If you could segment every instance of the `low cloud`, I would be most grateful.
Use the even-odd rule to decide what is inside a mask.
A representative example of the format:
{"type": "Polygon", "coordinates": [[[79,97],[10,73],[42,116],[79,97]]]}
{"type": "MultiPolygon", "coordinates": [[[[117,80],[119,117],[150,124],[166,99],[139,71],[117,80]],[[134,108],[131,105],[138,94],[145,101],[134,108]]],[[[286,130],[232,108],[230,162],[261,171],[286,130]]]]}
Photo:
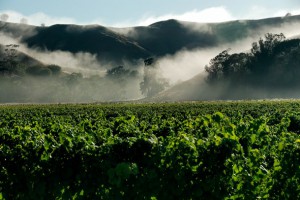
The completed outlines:
{"type": "MultiPolygon", "coordinates": [[[[110,66],[99,62],[96,55],[85,52],[74,53],[63,51],[40,51],[37,49],[33,49],[27,48],[26,44],[23,44],[18,40],[4,34],[0,32],[0,44],[20,44],[18,50],[40,61],[46,65],[51,64],[55,64],[61,66],[64,73],[60,76],[45,76],[41,77],[37,76],[23,76],[16,81],[10,81],[13,79],[0,79],[0,102],[15,102],[19,103],[26,102],[37,103],[78,102],[113,101],[138,99],[143,97],[140,91],[139,84],[142,78],[140,74],[130,77],[121,77],[121,79],[117,79],[105,76],[110,66]],[[83,77],[78,74],[76,73],[81,73],[83,77]]],[[[35,63],[27,66],[25,67],[34,67],[35,63]]]]}
{"type": "Polygon", "coordinates": [[[27,48],[26,44],[21,43],[20,41],[2,33],[0,33],[0,44],[6,45],[9,44],[18,44],[19,46],[18,50],[40,61],[45,64],[53,64],[58,65],[62,67],[63,71],[70,73],[74,72],[78,72],[83,74],[83,76],[88,76],[95,75],[104,76],[106,72],[108,66],[99,62],[96,55],[91,53],[83,52],[73,53],[65,51],[40,51],[36,49],[27,48]]]}
{"type": "MultiPolygon", "coordinates": [[[[187,50],[183,50],[178,52],[174,55],[168,55],[163,57],[159,59],[158,63],[162,73],[164,77],[170,80],[170,84],[173,85],[182,81],[185,81],[190,79],[196,75],[204,72],[205,65],[209,64],[209,61],[220,53],[224,50],[229,49],[231,54],[236,53],[245,52],[249,52],[252,47],[252,43],[257,42],[260,38],[264,38],[265,33],[272,33],[276,34],[283,33],[287,38],[300,37],[300,33],[299,28],[300,24],[298,21],[293,23],[284,23],[280,25],[276,26],[267,25],[258,30],[254,32],[250,32],[248,37],[237,40],[232,43],[225,43],[212,48],[204,49],[187,50]]],[[[183,24],[188,27],[193,31],[210,31],[205,25],[201,25],[192,27],[191,25],[183,24]]]]}
{"type": "Polygon", "coordinates": [[[251,47],[251,44],[257,40],[257,37],[254,38],[250,37],[235,42],[231,44],[224,44],[213,48],[190,50],[183,50],[178,52],[174,55],[168,55],[159,59],[158,62],[163,77],[169,80],[171,85],[185,81],[190,79],[199,74],[203,73],[206,65],[208,64],[210,60],[220,53],[222,50],[230,49],[230,53],[235,53],[248,51],[251,47]]]}
{"type": "Polygon", "coordinates": [[[45,52],[41,52],[21,47],[21,50],[31,56],[41,61],[46,64],[55,64],[60,66],[64,68],[62,69],[67,72],[78,72],[83,74],[83,76],[88,76],[95,75],[104,76],[106,72],[106,67],[102,65],[99,62],[96,57],[96,55],[93,55],[85,52],[73,53],[63,51],[45,52]]]}
{"type": "Polygon", "coordinates": [[[235,19],[229,11],[224,7],[211,7],[213,8],[209,8],[202,10],[197,10],[197,9],[183,13],[184,14],[169,14],[161,16],[154,16],[146,17],[138,22],[138,25],[147,25],[160,21],[171,19],[176,19],[182,21],[198,22],[202,23],[209,22],[220,22],[233,20],[235,19]]]}

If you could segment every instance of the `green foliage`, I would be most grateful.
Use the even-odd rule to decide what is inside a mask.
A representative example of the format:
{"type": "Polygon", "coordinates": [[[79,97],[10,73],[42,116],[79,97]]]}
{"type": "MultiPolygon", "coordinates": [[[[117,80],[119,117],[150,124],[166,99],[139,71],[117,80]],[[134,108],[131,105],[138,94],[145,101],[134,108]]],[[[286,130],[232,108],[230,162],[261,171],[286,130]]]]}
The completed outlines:
{"type": "Polygon", "coordinates": [[[169,82],[166,78],[162,77],[156,64],[156,62],[154,58],[149,58],[143,61],[145,65],[144,68],[144,75],[143,80],[140,84],[140,89],[143,95],[147,96],[145,97],[150,97],[155,95],[164,90],[169,86],[169,82]]]}
{"type": "Polygon", "coordinates": [[[50,69],[53,75],[59,75],[61,72],[61,67],[57,65],[48,65],[47,68],[50,69]]]}
{"type": "MultiPolygon", "coordinates": [[[[275,97],[282,97],[283,92],[299,90],[299,80],[298,78],[300,74],[299,63],[299,55],[300,51],[299,44],[300,40],[296,39],[286,40],[284,34],[272,34],[268,33],[263,40],[262,37],[259,41],[252,44],[251,53],[241,53],[229,54],[228,49],[222,52],[210,61],[209,65],[205,68],[208,75],[208,82],[212,84],[217,83],[221,84],[227,83],[229,87],[227,89],[224,93],[233,93],[247,90],[249,88],[264,90],[267,97],[269,93],[276,92],[275,97]]],[[[239,94],[238,98],[243,98],[247,97],[247,92],[243,95],[239,94]]]]}
{"type": "Polygon", "coordinates": [[[0,106],[0,126],[0,199],[263,199],[300,199],[300,153],[299,118],[300,101],[268,102],[230,102],[151,104],[56,105],[32,105],[0,106]]]}
{"type": "Polygon", "coordinates": [[[10,74],[11,74],[16,71],[18,63],[16,60],[17,54],[18,54],[17,49],[19,46],[20,45],[12,44],[8,44],[10,45],[5,45],[4,48],[3,52],[1,52],[2,50],[0,47],[0,56],[2,57],[0,61],[0,72],[6,72],[10,74]]]}
{"type": "Polygon", "coordinates": [[[137,76],[137,71],[133,70],[134,71],[127,69],[126,70],[123,66],[120,66],[113,68],[107,71],[107,77],[113,79],[115,79],[119,81],[123,81],[125,80],[121,80],[127,78],[132,78],[137,76]]]}

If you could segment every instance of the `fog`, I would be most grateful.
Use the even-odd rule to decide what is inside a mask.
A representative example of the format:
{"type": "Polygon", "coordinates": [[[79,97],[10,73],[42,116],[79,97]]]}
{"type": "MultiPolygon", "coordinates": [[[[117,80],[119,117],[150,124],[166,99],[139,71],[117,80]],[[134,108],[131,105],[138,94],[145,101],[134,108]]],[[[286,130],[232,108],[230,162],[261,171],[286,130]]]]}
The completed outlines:
{"type": "Polygon", "coordinates": [[[164,77],[170,80],[171,85],[185,81],[190,79],[200,73],[203,73],[206,65],[208,65],[209,61],[217,55],[223,50],[230,49],[231,54],[232,53],[250,50],[252,44],[255,40],[250,38],[238,41],[233,44],[226,44],[218,46],[219,47],[201,49],[191,50],[184,50],[180,51],[174,55],[168,55],[159,59],[157,63],[159,63],[160,70],[164,77]]]}
{"type": "MultiPolygon", "coordinates": [[[[45,68],[48,65],[57,65],[61,67],[61,74],[58,76],[50,75],[52,76],[19,76],[1,75],[0,86],[0,102],[31,103],[38,103],[81,102],[116,101],[138,99],[143,97],[138,86],[142,79],[143,70],[139,61],[138,66],[133,66],[132,71],[138,72],[133,76],[129,77],[125,76],[116,78],[107,76],[107,70],[118,67],[107,62],[103,64],[98,60],[96,56],[86,52],[73,53],[62,51],[41,51],[37,49],[31,49],[17,39],[12,38],[4,34],[0,34],[0,44],[6,45],[9,44],[16,44],[20,45],[17,50],[43,63],[45,68]]],[[[124,61],[126,70],[131,67],[129,62],[124,61]]],[[[30,62],[33,63],[40,63],[38,62],[30,62]]]]}
{"type": "MultiPolygon", "coordinates": [[[[300,98],[299,90],[283,88],[285,89],[274,88],[269,89],[253,87],[249,86],[245,87],[235,86],[234,93],[229,94],[225,92],[230,91],[229,87],[233,87],[228,82],[224,81],[221,82],[212,86],[207,83],[207,74],[205,71],[205,66],[209,64],[209,61],[221,52],[228,49],[230,54],[245,52],[250,52],[253,42],[257,42],[260,38],[264,38],[265,33],[272,33],[276,34],[283,33],[287,39],[291,38],[299,38],[300,32],[300,23],[286,23],[277,27],[265,26],[257,32],[251,32],[251,36],[231,43],[226,43],[213,48],[201,49],[196,49],[191,51],[185,50],[178,52],[174,55],[168,55],[158,60],[158,61],[161,72],[165,78],[169,79],[172,87],[150,99],[153,101],[167,101],[190,100],[210,100],[233,99],[254,99],[277,98],[300,98]]],[[[199,26],[191,26],[193,23],[184,23],[185,26],[190,27],[190,31],[208,32],[212,31],[205,25],[197,24],[199,26]]],[[[245,23],[242,20],[241,23],[245,23]]]]}
{"type": "Polygon", "coordinates": [[[20,42],[20,40],[11,37],[6,34],[0,33],[0,43],[5,45],[10,44],[16,44],[20,46],[17,49],[17,50],[30,56],[35,59],[36,59],[47,65],[54,64],[62,67],[63,71],[70,73],[76,72],[81,73],[85,76],[98,75],[104,76],[106,72],[108,65],[103,65],[98,61],[96,56],[86,52],[73,53],[64,51],[43,51],[36,49],[32,49],[28,48],[26,44],[20,42]]]}
{"type": "Polygon", "coordinates": [[[20,50],[40,61],[47,64],[54,64],[63,67],[63,71],[70,73],[77,72],[75,73],[80,73],[85,77],[96,75],[104,76],[106,72],[107,66],[108,65],[102,65],[97,59],[96,55],[94,55],[85,52],[73,53],[62,51],[57,51],[49,52],[51,51],[41,52],[36,50],[32,50],[27,48],[24,48],[24,46],[21,46],[20,50]]]}
{"type": "MultiPolygon", "coordinates": [[[[178,52],[174,55],[168,55],[159,59],[158,61],[161,72],[165,78],[169,79],[172,85],[188,80],[200,73],[204,73],[204,67],[209,64],[209,61],[217,55],[224,50],[230,49],[230,53],[233,54],[234,53],[247,52],[251,49],[252,43],[256,42],[261,38],[263,38],[266,33],[272,33],[276,34],[283,33],[287,39],[290,38],[299,37],[300,32],[299,27],[300,27],[300,23],[286,23],[277,27],[270,26],[266,26],[259,30],[255,32],[251,32],[251,37],[244,38],[236,41],[232,43],[227,43],[220,45],[216,47],[210,48],[190,50],[182,50],[178,52]]],[[[187,23],[183,23],[184,26],[189,27],[191,31],[207,32],[211,32],[211,29],[205,24],[187,23]]]]}
{"type": "MultiPolygon", "coordinates": [[[[163,76],[169,80],[171,86],[186,80],[190,79],[196,75],[200,73],[204,73],[204,68],[209,62],[213,58],[217,55],[223,50],[230,49],[230,53],[246,52],[250,50],[253,42],[257,42],[261,38],[263,38],[266,33],[273,33],[277,34],[282,33],[288,38],[292,38],[300,34],[299,27],[300,27],[300,23],[290,22],[275,26],[273,25],[266,25],[257,30],[248,30],[248,37],[239,40],[235,40],[233,43],[229,43],[223,42],[222,44],[212,48],[202,48],[198,49],[188,50],[183,49],[174,55],[167,55],[158,59],[157,64],[163,76]]],[[[208,23],[203,23],[181,22],[182,25],[192,32],[207,33],[212,34],[212,28],[208,23]]],[[[137,33],[134,28],[124,28],[120,29],[115,28],[111,29],[121,34],[127,35],[131,37],[138,37],[137,33]]],[[[242,24],[248,24],[247,20],[239,20],[238,22],[242,24]]]]}
{"type": "MultiPolygon", "coordinates": [[[[36,49],[29,48],[18,39],[14,39],[9,35],[4,35],[3,32],[0,36],[0,44],[20,44],[18,50],[40,61],[46,66],[52,64],[58,65],[62,68],[62,72],[59,76],[35,77],[30,76],[22,77],[5,77],[1,79],[0,90],[0,102],[30,102],[34,103],[41,102],[51,103],[66,102],[85,102],[116,101],[143,99],[146,96],[141,93],[140,85],[143,80],[145,67],[143,60],[138,61],[134,66],[132,61],[126,60],[123,61],[122,75],[107,76],[107,71],[119,66],[117,66],[111,62],[102,62],[97,59],[97,55],[84,52],[72,53],[64,51],[43,51],[36,49]]],[[[278,27],[266,26],[259,31],[251,33],[249,37],[234,41],[233,43],[223,43],[212,48],[202,48],[190,50],[182,49],[175,54],[156,58],[155,67],[159,76],[164,78],[169,81],[169,86],[166,90],[155,96],[152,100],[199,100],[223,99],[224,92],[228,86],[227,83],[218,84],[213,87],[209,86],[206,81],[207,75],[204,69],[208,65],[210,60],[224,50],[230,49],[230,53],[248,52],[254,43],[266,33],[284,33],[287,38],[294,37],[300,35],[299,27],[300,23],[287,23],[278,27]]],[[[265,95],[263,90],[261,91],[251,88],[243,89],[242,88],[240,95],[238,91],[232,97],[237,98],[246,92],[254,95],[249,98],[261,97],[266,98],[271,95],[265,95]]],[[[205,32],[210,33],[211,29],[205,25],[192,26],[189,22],[182,25],[189,27],[190,32],[205,32]]],[[[135,34],[133,28],[121,29],[114,29],[111,30],[124,34],[135,34]]],[[[297,97],[292,91],[288,91],[284,94],[280,91],[273,91],[274,97],[279,94],[283,96],[288,96],[297,97]]],[[[241,20],[240,23],[247,23],[241,20]]]]}

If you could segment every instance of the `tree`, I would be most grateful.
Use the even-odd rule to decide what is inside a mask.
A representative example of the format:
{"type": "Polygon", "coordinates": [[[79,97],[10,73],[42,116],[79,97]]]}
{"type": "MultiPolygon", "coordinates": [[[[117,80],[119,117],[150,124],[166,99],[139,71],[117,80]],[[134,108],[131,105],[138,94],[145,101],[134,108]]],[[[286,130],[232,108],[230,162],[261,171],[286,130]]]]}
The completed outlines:
{"type": "Polygon", "coordinates": [[[263,56],[267,56],[271,55],[275,46],[286,39],[286,38],[283,33],[278,34],[274,34],[268,33],[265,35],[265,39],[260,38],[258,42],[259,43],[255,42],[252,45],[251,53],[255,56],[259,55],[260,54],[263,56]]]}
{"type": "Polygon", "coordinates": [[[110,88],[113,88],[114,92],[113,90],[114,97],[112,97],[118,99],[122,99],[126,98],[127,95],[129,90],[128,86],[131,82],[132,81],[136,79],[138,72],[135,70],[126,69],[126,68],[122,66],[118,66],[107,71],[106,78],[108,78],[108,83],[110,83],[110,88]]]}
{"type": "Polygon", "coordinates": [[[51,64],[53,65],[48,65],[47,68],[50,69],[53,75],[59,75],[61,72],[61,67],[57,65],[51,64]]]}
{"type": "Polygon", "coordinates": [[[144,69],[144,75],[143,80],[140,84],[140,89],[143,95],[147,96],[145,97],[150,97],[162,91],[167,87],[169,86],[169,81],[161,76],[160,76],[158,68],[154,65],[155,61],[153,58],[149,58],[144,61],[145,64],[144,69]]]}
{"type": "Polygon", "coordinates": [[[152,57],[145,59],[144,62],[145,66],[148,66],[155,65],[155,59],[152,57]]]}
{"type": "Polygon", "coordinates": [[[129,79],[134,78],[137,76],[138,72],[134,70],[130,70],[123,67],[123,66],[120,66],[113,68],[107,71],[107,73],[106,77],[124,86],[129,79]]]}
{"type": "Polygon", "coordinates": [[[107,71],[107,77],[113,79],[125,80],[125,79],[130,77],[134,77],[138,74],[137,73],[136,71],[131,71],[133,70],[126,69],[122,66],[118,66],[118,67],[113,68],[107,71]]]}
{"type": "Polygon", "coordinates": [[[16,61],[17,53],[17,49],[19,46],[20,45],[12,44],[8,44],[10,45],[5,45],[5,47],[2,60],[0,62],[0,67],[2,71],[6,71],[10,73],[13,73],[16,69],[18,62],[16,61]]]}
{"type": "Polygon", "coordinates": [[[293,15],[291,13],[288,13],[283,17],[288,18],[286,17],[291,17],[293,15]]]}
{"type": "Polygon", "coordinates": [[[228,49],[223,51],[214,58],[210,60],[209,65],[206,65],[205,67],[205,71],[208,72],[208,76],[207,78],[210,82],[218,80],[222,78],[223,78],[224,72],[224,71],[228,70],[228,67],[226,61],[229,59],[230,55],[229,53],[228,53],[230,49],[228,49]]]}
{"type": "Polygon", "coordinates": [[[299,61],[300,44],[299,39],[285,40],[285,36],[282,34],[272,34],[268,33],[263,40],[262,38],[257,42],[253,43],[251,53],[241,53],[229,54],[227,49],[222,52],[210,61],[209,65],[205,68],[208,73],[208,82],[212,83],[215,82],[222,84],[224,80],[231,85],[230,89],[233,90],[238,85],[273,89],[276,85],[276,87],[286,88],[287,86],[294,87],[300,83],[298,78],[300,74],[299,61]]]}
{"type": "Polygon", "coordinates": [[[274,50],[276,46],[285,40],[285,36],[282,33],[278,34],[274,34],[268,33],[265,35],[265,39],[260,38],[259,42],[254,42],[252,45],[251,53],[253,54],[253,58],[251,66],[251,71],[257,74],[259,73],[263,74],[267,73],[268,69],[269,66],[272,61],[275,54],[274,55],[274,50]]]}
{"type": "Polygon", "coordinates": [[[83,75],[80,73],[72,72],[74,73],[72,73],[66,77],[66,83],[69,88],[73,88],[76,87],[83,78],[83,75]]]}
{"type": "Polygon", "coordinates": [[[52,75],[52,71],[48,68],[43,66],[41,66],[35,65],[37,66],[32,66],[27,68],[26,71],[27,74],[34,76],[47,77],[52,75]]]}

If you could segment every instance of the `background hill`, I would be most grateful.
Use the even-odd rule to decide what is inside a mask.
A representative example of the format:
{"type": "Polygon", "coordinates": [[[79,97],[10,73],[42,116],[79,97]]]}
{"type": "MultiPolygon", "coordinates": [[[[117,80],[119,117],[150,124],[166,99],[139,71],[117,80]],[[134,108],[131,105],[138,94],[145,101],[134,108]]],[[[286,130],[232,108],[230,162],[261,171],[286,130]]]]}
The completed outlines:
{"type": "Polygon", "coordinates": [[[0,44],[0,76],[19,76],[19,77],[28,75],[31,76],[45,76],[49,75],[56,74],[61,71],[61,67],[53,65],[47,65],[36,59],[30,56],[25,53],[18,50],[18,45],[14,44],[4,45],[0,44]]]}
{"type": "Polygon", "coordinates": [[[298,74],[299,59],[298,44],[300,16],[281,17],[257,20],[239,20],[221,23],[196,23],[171,20],[163,21],[141,27],[116,28],[93,25],[84,26],[74,25],[33,26],[29,25],[0,22],[0,44],[2,44],[1,63],[0,69],[5,77],[2,81],[0,97],[0,102],[8,102],[12,101],[21,102],[67,102],[114,101],[139,99],[147,96],[146,100],[161,101],[254,98],[295,97],[294,91],[298,91],[298,74]],[[265,52],[261,48],[264,41],[258,40],[268,33],[282,33],[293,40],[281,40],[269,49],[269,53],[255,54],[250,49],[253,42],[258,41],[256,52],[265,52]],[[5,47],[8,43],[20,45],[11,63],[5,61],[7,57],[5,47]],[[190,80],[184,79],[182,83],[176,84],[188,70],[190,75],[186,77],[196,76],[190,80]],[[154,58],[144,63],[143,61],[150,57],[154,58]],[[234,47],[233,51],[223,51],[234,47]],[[215,61],[208,61],[215,56],[215,61]],[[178,79],[168,80],[176,76],[178,79]],[[10,70],[6,73],[8,65],[10,70]],[[246,53],[245,47],[249,49],[246,53]],[[20,77],[15,81],[16,76],[20,77]]]}
{"type": "Polygon", "coordinates": [[[103,61],[107,61],[120,62],[123,60],[134,60],[151,56],[151,53],[146,50],[135,42],[124,36],[116,33],[102,26],[88,26],[66,25],[54,25],[49,27],[37,27],[35,30],[37,33],[29,37],[23,38],[23,42],[27,44],[29,48],[38,48],[41,50],[45,50],[54,51],[58,50],[72,52],[70,53],[87,52],[97,55],[98,60],[103,61]]]}
{"type": "Polygon", "coordinates": [[[135,41],[139,44],[153,53],[154,55],[161,56],[168,54],[173,54],[183,49],[187,49],[189,50],[203,48],[209,48],[238,41],[249,37],[254,38],[259,38],[269,31],[285,31],[285,28],[293,27],[295,29],[295,23],[299,25],[300,23],[300,16],[291,16],[289,17],[281,17],[256,20],[239,20],[221,23],[197,23],[171,20],[158,22],[146,27],[135,27],[128,30],[127,37],[135,41]]]}
{"type": "Polygon", "coordinates": [[[99,60],[109,60],[109,61],[122,64],[121,60],[126,60],[133,61],[139,59],[144,59],[150,56],[155,56],[160,57],[169,54],[174,54],[183,49],[191,50],[194,49],[215,47],[224,44],[235,42],[244,39],[248,37],[257,38],[273,30],[280,31],[284,31],[292,27],[295,29],[295,23],[300,25],[300,16],[291,16],[287,17],[281,17],[257,20],[242,20],[220,23],[195,23],[172,20],[162,21],[143,27],[119,28],[111,28],[98,25],[81,26],[77,25],[55,25],[48,27],[39,27],[21,24],[6,23],[0,22],[0,32],[4,33],[12,37],[21,39],[21,42],[27,44],[29,48],[35,48],[52,51],[60,50],[74,53],[79,52],[87,52],[92,54],[96,54],[99,60]]]}

